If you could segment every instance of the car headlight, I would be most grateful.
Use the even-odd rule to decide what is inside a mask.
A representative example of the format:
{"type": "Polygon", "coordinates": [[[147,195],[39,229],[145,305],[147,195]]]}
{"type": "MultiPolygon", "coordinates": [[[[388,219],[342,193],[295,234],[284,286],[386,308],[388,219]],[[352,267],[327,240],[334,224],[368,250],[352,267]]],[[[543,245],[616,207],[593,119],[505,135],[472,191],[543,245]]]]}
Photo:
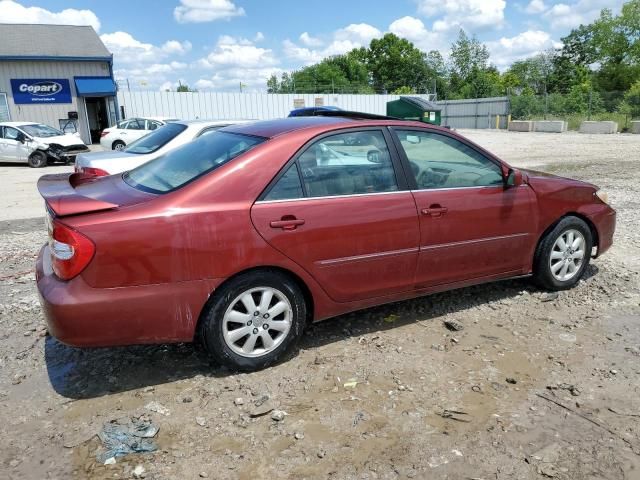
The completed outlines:
{"type": "Polygon", "coordinates": [[[603,203],[608,204],[608,194],[605,192],[601,190],[599,190],[595,192],[595,194],[603,203]]]}

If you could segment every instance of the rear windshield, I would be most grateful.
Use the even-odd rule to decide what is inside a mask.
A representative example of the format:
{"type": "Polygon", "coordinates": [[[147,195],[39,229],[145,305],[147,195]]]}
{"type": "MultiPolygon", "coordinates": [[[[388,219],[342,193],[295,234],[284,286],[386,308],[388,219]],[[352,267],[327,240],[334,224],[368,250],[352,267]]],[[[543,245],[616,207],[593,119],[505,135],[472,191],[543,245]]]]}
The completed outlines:
{"type": "Polygon", "coordinates": [[[221,166],[266,140],[265,138],[231,133],[227,132],[216,131],[169,152],[124,174],[123,179],[130,185],[135,188],[153,193],[165,193],[176,189],[221,166]]]}
{"type": "Polygon", "coordinates": [[[187,125],[174,123],[165,125],[155,130],[151,133],[131,143],[125,150],[127,153],[144,154],[153,153],[165,145],[172,140],[182,132],[187,129],[187,125]]]}

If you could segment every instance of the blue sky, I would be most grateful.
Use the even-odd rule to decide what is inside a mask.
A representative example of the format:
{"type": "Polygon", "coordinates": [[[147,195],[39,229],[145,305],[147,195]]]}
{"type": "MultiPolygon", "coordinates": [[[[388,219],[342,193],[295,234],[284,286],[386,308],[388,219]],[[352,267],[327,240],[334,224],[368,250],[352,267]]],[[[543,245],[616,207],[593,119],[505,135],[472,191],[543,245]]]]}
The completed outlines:
{"type": "Polygon", "coordinates": [[[245,91],[266,91],[266,79],[273,73],[279,74],[315,62],[328,55],[344,53],[352,48],[368,44],[371,39],[391,32],[408,39],[425,51],[436,49],[446,54],[461,27],[489,45],[492,62],[502,70],[515,60],[561,45],[558,41],[575,26],[592,21],[603,7],[620,10],[622,0],[333,0],[125,0],[39,0],[0,0],[0,23],[53,23],[92,25],[113,55],[116,79],[128,79],[130,88],[149,90],[174,89],[179,81],[202,90],[238,91],[240,82],[246,85],[245,91]]]}

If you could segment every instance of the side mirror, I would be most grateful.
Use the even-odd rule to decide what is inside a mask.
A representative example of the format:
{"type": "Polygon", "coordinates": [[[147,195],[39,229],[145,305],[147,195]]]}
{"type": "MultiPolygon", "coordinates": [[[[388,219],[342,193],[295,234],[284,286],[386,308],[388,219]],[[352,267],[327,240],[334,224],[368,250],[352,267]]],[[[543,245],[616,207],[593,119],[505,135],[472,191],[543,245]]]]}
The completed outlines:
{"type": "Polygon", "coordinates": [[[380,155],[380,151],[376,150],[369,150],[367,153],[367,160],[372,163],[382,163],[382,160],[380,155]]]}
{"type": "Polygon", "coordinates": [[[27,141],[27,138],[25,134],[21,132],[19,132],[16,139],[19,142],[23,144],[27,141]]]}
{"type": "Polygon", "coordinates": [[[516,187],[522,185],[523,181],[522,172],[517,169],[509,169],[508,174],[505,178],[505,188],[516,187]]]}

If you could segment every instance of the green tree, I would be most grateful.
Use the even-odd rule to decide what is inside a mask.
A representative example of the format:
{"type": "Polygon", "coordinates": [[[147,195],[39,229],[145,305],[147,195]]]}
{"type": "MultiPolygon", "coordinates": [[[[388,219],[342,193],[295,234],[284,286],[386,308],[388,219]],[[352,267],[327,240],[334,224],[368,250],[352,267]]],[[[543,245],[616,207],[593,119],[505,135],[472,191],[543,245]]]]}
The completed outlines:
{"type": "Polygon", "coordinates": [[[389,92],[404,86],[412,87],[417,91],[425,91],[428,87],[424,84],[429,74],[425,60],[425,54],[417,48],[409,41],[401,38],[391,33],[387,33],[382,38],[371,41],[367,57],[367,65],[371,76],[374,89],[378,92],[389,92]]]}
{"type": "Polygon", "coordinates": [[[176,90],[178,92],[195,92],[198,90],[192,89],[186,84],[182,84],[179,80],[179,84],[176,90]]]}
{"type": "Polygon", "coordinates": [[[631,87],[624,96],[624,99],[619,108],[620,113],[624,113],[630,116],[634,119],[640,119],[640,80],[637,80],[631,87]]]}

